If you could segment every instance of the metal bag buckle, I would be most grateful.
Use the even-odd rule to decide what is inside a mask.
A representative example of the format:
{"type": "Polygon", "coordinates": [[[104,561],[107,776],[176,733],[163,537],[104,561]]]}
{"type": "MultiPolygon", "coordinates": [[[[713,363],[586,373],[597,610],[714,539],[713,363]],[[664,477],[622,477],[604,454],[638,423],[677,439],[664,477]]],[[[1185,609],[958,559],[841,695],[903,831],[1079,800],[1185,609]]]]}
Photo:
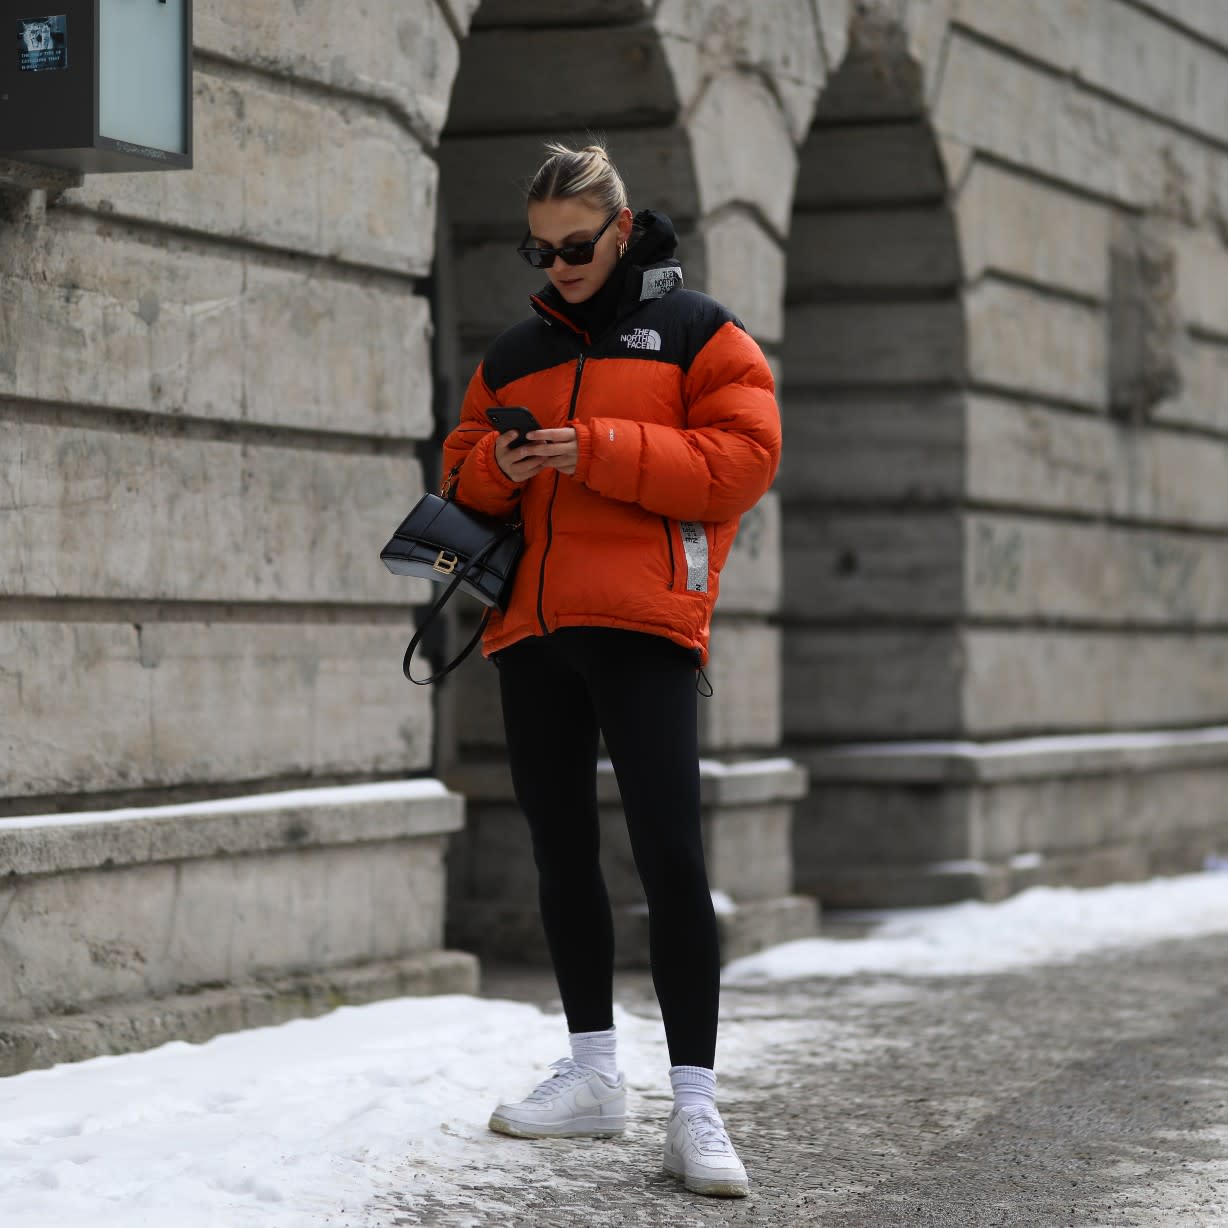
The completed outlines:
{"type": "Polygon", "coordinates": [[[431,568],[447,576],[454,573],[459,561],[458,556],[441,549],[431,568]]]}

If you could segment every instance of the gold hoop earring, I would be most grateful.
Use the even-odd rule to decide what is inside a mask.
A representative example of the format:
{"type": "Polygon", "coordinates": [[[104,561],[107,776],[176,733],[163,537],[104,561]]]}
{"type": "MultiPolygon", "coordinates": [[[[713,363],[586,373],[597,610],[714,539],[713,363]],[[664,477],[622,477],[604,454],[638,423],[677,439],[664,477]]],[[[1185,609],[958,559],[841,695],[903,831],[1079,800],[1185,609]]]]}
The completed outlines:
{"type": "Polygon", "coordinates": [[[620,240],[617,247],[618,258],[620,259],[624,257],[628,248],[628,244],[626,240],[620,240]]]}

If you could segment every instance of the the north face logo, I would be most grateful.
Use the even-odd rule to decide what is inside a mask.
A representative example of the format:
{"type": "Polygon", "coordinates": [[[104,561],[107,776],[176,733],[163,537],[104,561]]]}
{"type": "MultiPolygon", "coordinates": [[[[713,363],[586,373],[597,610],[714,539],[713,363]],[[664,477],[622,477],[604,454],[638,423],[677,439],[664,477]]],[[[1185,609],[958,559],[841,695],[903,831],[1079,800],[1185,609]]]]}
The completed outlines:
{"type": "Polygon", "coordinates": [[[660,335],[656,330],[640,328],[621,336],[621,340],[627,347],[632,349],[660,351],[662,343],[660,335]]]}

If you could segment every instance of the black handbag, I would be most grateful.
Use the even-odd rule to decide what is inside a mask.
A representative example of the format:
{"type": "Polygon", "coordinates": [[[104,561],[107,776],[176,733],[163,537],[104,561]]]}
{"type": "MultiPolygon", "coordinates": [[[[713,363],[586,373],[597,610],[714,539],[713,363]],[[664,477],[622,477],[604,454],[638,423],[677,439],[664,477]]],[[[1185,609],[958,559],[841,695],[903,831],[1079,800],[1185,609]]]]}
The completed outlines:
{"type": "Polygon", "coordinates": [[[404,677],[419,686],[435,682],[459,666],[479,643],[493,609],[505,610],[524,542],[521,524],[502,521],[476,512],[457,503],[454,498],[427,494],[422,496],[379,555],[390,572],[446,583],[447,587],[422,618],[403,658],[404,677]],[[459,587],[487,607],[476,632],[462,651],[450,664],[428,679],[413,678],[410,661],[425,633],[459,587]]]}

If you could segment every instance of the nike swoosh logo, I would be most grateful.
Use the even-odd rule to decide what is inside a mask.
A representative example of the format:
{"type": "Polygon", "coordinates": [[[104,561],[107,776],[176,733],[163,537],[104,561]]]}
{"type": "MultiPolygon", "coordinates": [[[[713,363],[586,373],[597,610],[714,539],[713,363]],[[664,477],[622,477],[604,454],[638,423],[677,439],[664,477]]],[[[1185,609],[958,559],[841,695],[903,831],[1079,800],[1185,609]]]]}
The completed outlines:
{"type": "Polygon", "coordinates": [[[591,1089],[591,1084],[587,1083],[577,1087],[575,1101],[577,1107],[586,1109],[600,1107],[607,1103],[618,1093],[618,1089],[610,1089],[608,1095],[603,1098],[596,1097],[591,1089]]]}

